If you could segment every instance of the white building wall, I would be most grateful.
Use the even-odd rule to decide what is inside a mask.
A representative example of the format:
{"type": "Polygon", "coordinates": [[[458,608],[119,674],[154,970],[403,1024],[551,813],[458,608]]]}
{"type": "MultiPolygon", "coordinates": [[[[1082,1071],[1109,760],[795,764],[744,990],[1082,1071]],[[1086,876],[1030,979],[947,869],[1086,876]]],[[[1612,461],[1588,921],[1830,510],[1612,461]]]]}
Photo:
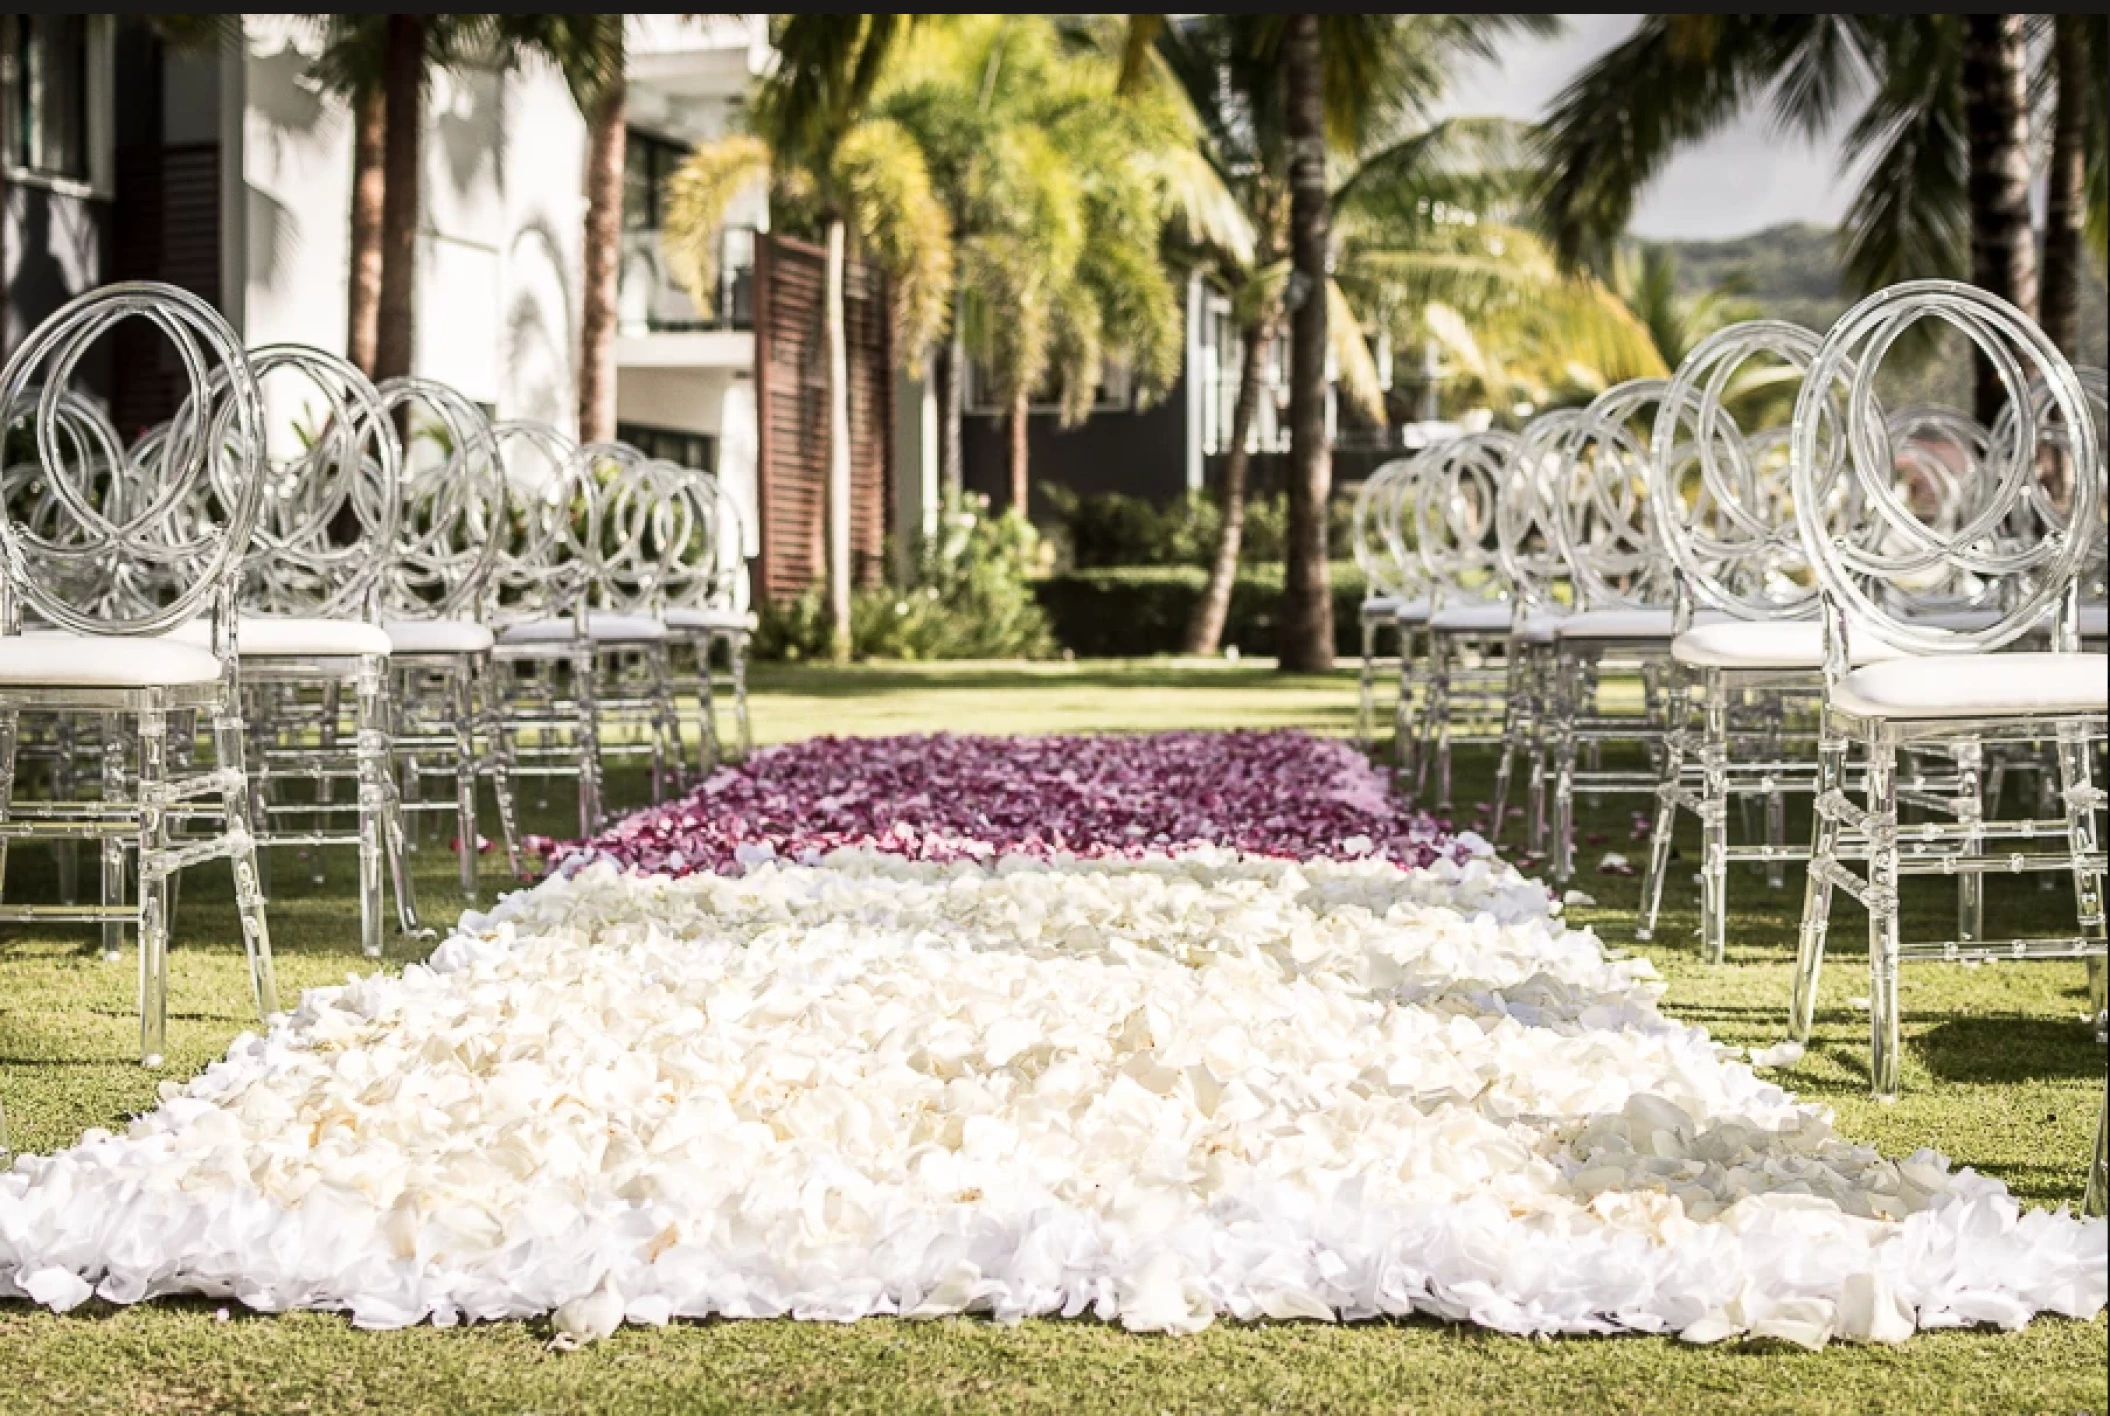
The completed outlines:
{"type": "MultiPolygon", "coordinates": [[[[430,91],[425,132],[414,371],[455,386],[502,417],[537,418],[574,430],[585,124],[560,77],[540,66],[511,74],[437,74],[430,91]]],[[[251,18],[242,118],[245,203],[243,332],[252,345],[292,341],[343,353],[349,258],[349,213],[353,133],[348,106],[306,78],[314,41],[282,18],[251,18]]]]}

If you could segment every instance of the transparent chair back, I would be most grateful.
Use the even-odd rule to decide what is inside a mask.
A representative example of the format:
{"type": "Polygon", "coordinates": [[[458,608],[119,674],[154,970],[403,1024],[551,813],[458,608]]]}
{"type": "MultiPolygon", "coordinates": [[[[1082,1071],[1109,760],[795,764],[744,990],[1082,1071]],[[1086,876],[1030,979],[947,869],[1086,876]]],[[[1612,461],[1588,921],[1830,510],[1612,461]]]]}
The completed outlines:
{"type": "Polygon", "coordinates": [[[1405,491],[1411,480],[1411,460],[1395,459],[1379,466],[1358,490],[1351,516],[1352,552],[1371,594],[1406,602],[1422,594],[1422,576],[1418,561],[1404,560],[1397,552],[1403,544],[1398,532],[1405,491]]]}
{"type": "Polygon", "coordinates": [[[1519,435],[1503,475],[1503,487],[1496,513],[1496,545],[1500,569],[1518,605],[1518,615],[1559,614],[1573,608],[1574,592],[1549,501],[1554,494],[1563,441],[1588,419],[1584,409],[1552,411],[1533,419],[1519,435]]]}
{"type": "Polygon", "coordinates": [[[158,635],[209,610],[229,610],[241,555],[256,523],[263,492],[264,411],[259,388],[234,333],[207,303],[172,287],[127,283],[90,292],[51,317],[11,358],[0,381],[0,409],[6,409],[5,447],[32,450],[38,471],[17,478],[35,491],[20,509],[12,495],[0,524],[0,633],[19,632],[25,612],[57,628],[85,635],[158,635]],[[193,391],[157,440],[126,451],[95,404],[70,391],[84,356],[120,322],[142,318],[157,328],[193,391]],[[216,518],[200,520],[178,514],[198,497],[209,476],[220,492],[216,518]],[[120,593],[125,576],[136,576],[136,593],[120,593]]]}
{"type": "Polygon", "coordinates": [[[402,512],[382,588],[383,607],[393,616],[409,619],[473,618],[482,607],[483,591],[499,552],[506,499],[500,456],[489,421],[477,406],[448,385],[415,377],[386,380],[378,390],[403,440],[402,512]]]}
{"type": "Polygon", "coordinates": [[[1824,592],[1849,624],[1865,625],[1884,641],[1924,654],[1990,651],[2007,645],[2052,619],[2057,647],[2072,648],[2076,629],[2067,613],[2076,581],[2093,552],[2102,494],[2101,450],[2094,412],[2076,374],[2035,324],[1998,298],[1954,282],[1924,281],[1893,287],[1856,305],[1830,331],[1799,397],[1794,420],[1792,468],[1798,529],[1824,592]],[[1987,461],[1975,480],[1976,490],[1952,517],[1940,499],[1924,499],[1898,477],[1897,432],[1877,402],[1876,378],[1901,337],[1928,319],[1953,329],[1994,368],[2012,413],[2013,433],[1987,440],[1987,461]],[[1898,610],[1897,587],[1945,580],[1995,586],[1997,613],[1985,624],[1936,627],[1898,610]],[[2063,507],[2048,494],[2039,472],[2039,448],[2063,445],[2078,471],[2063,507]],[[1821,509],[1841,498],[1855,505],[1854,516],[1834,523],[1821,509]],[[2032,535],[2013,534],[2018,516],[2036,523],[2032,535]]]}
{"type": "Polygon", "coordinates": [[[1504,602],[1508,594],[1500,562],[1497,523],[1507,472],[1518,442],[1514,435],[1493,429],[1453,439],[1420,455],[1413,506],[1419,556],[1437,609],[1504,602]]]}
{"type": "Polygon", "coordinates": [[[1633,380],[1606,390],[1584,410],[1584,416],[1552,439],[1548,519],[1573,580],[1580,610],[1661,608],[1672,602],[1666,561],[1650,527],[1647,487],[1652,464],[1648,428],[1667,386],[1662,380],[1633,380]]]}
{"type": "Polygon", "coordinates": [[[492,433],[503,480],[505,511],[494,536],[495,550],[485,593],[486,618],[498,623],[567,616],[579,606],[586,590],[597,538],[597,501],[591,494],[578,445],[547,422],[509,421],[494,425],[492,433]]]}
{"type": "Polygon", "coordinates": [[[1683,362],[1664,392],[1654,424],[1649,499],[1652,529],[1693,606],[1719,610],[1746,620],[1812,618],[1818,613],[1817,587],[1794,519],[1788,461],[1793,395],[1822,343],[1818,334],[1781,321],[1753,321],[1726,327],[1700,343],[1683,362]]]}

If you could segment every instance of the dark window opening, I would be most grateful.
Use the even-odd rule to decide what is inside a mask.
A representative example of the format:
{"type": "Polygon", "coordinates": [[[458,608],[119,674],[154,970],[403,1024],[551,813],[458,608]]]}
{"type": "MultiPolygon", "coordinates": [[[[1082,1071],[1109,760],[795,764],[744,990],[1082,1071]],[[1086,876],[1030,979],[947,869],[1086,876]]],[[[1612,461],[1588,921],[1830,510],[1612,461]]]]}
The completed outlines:
{"type": "Polygon", "coordinates": [[[4,62],[7,81],[7,160],[17,170],[82,181],[90,177],[88,142],[88,20],[85,15],[6,16],[4,62]]]}

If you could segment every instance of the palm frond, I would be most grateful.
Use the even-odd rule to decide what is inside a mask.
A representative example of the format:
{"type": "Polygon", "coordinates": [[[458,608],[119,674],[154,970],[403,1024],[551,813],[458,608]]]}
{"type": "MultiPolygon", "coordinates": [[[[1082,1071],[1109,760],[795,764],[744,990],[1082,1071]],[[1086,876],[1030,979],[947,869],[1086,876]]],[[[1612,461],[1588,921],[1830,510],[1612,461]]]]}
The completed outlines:
{"type": "Polygon", "coordinates": [[[1883,82],[1845,139],[1846,159],[1865,164],[1868,176],[1852,200],[1842,226],[1844,272],[1851,290],[1863,294],[1909,278],[1964,278],[1969,274],[1969,164],[1962,73],[1962,26],[1956,17],[1926,17],[1887,36],[1883,82]]]}
{"type": "Polygon", "coordinates": [[[661,244],[671,275],[688,293],[700,312],[709,315],[717,292],[719,249],[727,211],[737,195],[770,175],[771,155],[768,145],[756,136],[737,134],[694,148],[667,180],[661,244]]]}
{"type": "Polygon", "coordinates": [[[954,252],[951,220],[933,189],[922,155],[908,131],[897,123],[881,119],[862,122],[851,128],[837,145],[833,166],[834,184],[842,195],[846,218],[888,277],[897,346],[913,369],[919,369],[923,355],[945,327],[954,275],[954,252]]]}
{"type": "Polygon", "coordinates": [[[1376,364],[1364,330],[1352,304],[1337,282],[1329,280],[1327,284],[1328,316],[1327,334],[1339,388],[1357,408],[1373,419],[1382,422],[1385,416],[1383,393],[1376,364]]]}

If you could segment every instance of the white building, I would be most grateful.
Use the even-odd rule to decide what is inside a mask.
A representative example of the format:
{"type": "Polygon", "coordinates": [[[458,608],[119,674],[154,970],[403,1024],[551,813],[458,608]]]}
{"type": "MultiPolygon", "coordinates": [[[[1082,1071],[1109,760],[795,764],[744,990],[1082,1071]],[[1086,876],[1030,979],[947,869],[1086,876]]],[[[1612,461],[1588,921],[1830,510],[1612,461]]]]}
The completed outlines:
{"type": "MultiPolygon", "coordinates": [[[[6,187],[0,242],[7,344],[80,289],[114,278],[161,278],[211,298],[252,346],[288,342],[345,350],[353,133],[349,106],[311,77],[318,36],[291,16],[248,16],[241,49],[197,56],[172,51],[144,27],[108,15],[0,18],[0,180],[6,187]]],[[[575,431],[586,126],[560,74],[542,64],[514,70],[437,72],[431,83],[424,136],[414,371],[454,385],[498,418],[533,418],[575,431]]],[[[618,348],[620,432],[653,450],[717,469],[753,502],[753,335],[744,318],[754,228],[766,225],[766,193],[758,188],[735,208],[727,238],[726,294],[709,320],[659,274],[657,179],[688,144],[725,133],[769,53],[763,15],[682,21],[660,15],[630,17],[632,139],[618,348]]],[[[157,414],[151,371],[116,370],[113,402],[140,422],[157,414]]]]}

